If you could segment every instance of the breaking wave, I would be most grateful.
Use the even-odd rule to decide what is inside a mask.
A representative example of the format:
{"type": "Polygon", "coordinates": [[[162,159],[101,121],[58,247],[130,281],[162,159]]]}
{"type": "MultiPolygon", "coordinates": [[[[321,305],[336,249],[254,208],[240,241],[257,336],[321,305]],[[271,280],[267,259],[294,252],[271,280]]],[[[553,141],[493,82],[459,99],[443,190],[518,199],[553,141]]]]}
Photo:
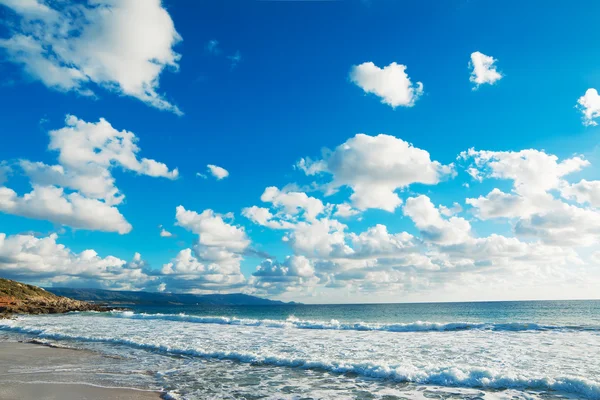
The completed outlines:
{"type": "Polygon", "coordinates": [[[417,368],[411,365],[391,365],[375,362],[354,362],[348,360],[297,358],[278,355],[262,354],[258,352],[212,351],[197,347],[180,347],[173,345],[163,345],[136,339],[120,337],[87,336],[52,332],[46,329],[23,326],[18,326],[12,321],[1,321],[0,329],[37,336],[44,339],[63,340],[72,340],[86,342],[96,342],[121,345],[173,355],[179,355],[209,359],[229,360],[256,365],[264,365],[326,371],[339,374],[351,374],[369,378],[430,385],[466,387],[488,389],[508,389],[550,391],[556,391],[573,394],[595,400],[600,398],[600,383],[579,376],[528,376],[522,373],[508,373],[486,368],[473,368],[465,369],[443,366],[432,366],[425,368],[417,368]]]}
{"type": "Polygon", "coordinates": [[[302,320],[291,316],[285,320],[259,319],[252,319],[216,316],[199,316],[184,314],[157,314],[135,313],[131,311],[111,311],[110,315],[116,318],[121,318],[145,320],[159,320],[207,324],[233,325],[275,328],[285,328],[327,330],[381,331],[394,332],[447,332],[473,330],[500,331],[516,332],[523,331],[544,331],[559,330],[582,331],[600,331],[600,327],[542,325],[534,323],[517,322],[501,323],[478,323],[458,322],[444,323],[419,321],[411,323],[393,323],[389,324],[361,322],[341,322],[337,320],[324,321],[302,320]]]}

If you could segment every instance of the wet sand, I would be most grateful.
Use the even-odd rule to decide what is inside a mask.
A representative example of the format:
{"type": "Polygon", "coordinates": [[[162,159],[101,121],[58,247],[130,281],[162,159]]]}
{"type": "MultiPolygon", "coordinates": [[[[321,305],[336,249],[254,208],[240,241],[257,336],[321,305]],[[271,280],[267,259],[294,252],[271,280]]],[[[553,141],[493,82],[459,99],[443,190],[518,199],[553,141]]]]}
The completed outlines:
{"type": "MultiPolygon", "coordinates": [[[[64,375],[78,370],[80,365],[94,365],[95,358],[102,358],[103,363],[107,363],[107,357],[92,352],[50,347],[36,344],[11,342],[0,342],[0,400],[99,400],[108,399],[131,400],[157,400],[161,398],[161,394],[157,392],[124,388],[114,388],[105,380],[98,384],[91,379],[79,378],[76,383],[67,382],[69,378],[64,375]]],[[[115,364],[120,361],[114,359],[115,364]]]]}

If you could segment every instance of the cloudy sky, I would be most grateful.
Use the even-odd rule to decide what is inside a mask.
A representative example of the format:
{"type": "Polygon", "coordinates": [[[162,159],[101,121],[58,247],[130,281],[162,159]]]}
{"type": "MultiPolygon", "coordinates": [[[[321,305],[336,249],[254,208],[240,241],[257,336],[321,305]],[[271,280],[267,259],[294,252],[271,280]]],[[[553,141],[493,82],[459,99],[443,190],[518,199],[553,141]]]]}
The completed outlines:
{"type": "Polygon", "coordinates": [[[339,0],[335,1],[262,1],[178,2],[174,0],[0,0],[0,276],[43,285],[199,293],[242,292],[279,299],[318,303],[596,298],[600,281],[600,101],[599,31],[596,22],[600,7],[597,1],[545,2],[339,0]]]}

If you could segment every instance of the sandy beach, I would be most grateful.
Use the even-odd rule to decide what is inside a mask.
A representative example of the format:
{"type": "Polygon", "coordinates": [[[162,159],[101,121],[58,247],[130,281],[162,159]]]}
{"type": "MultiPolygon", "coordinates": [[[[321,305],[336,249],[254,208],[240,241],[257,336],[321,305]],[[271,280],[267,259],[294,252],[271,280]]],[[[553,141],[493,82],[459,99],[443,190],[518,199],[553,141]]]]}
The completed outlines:
{"type": "MultiPolygon", "coordinates": [[[[112,387],[108,380],[103,380],[100,384],[92,379],[88,381],[83,378],[75,382],[69,382],[69,377],[64,377],[67,372],[80,370],[82,365],[92,365],[101,358],[102,363],[107,363],[107,357],[92,352],[68,349],[54,348],[38,344],[15,342],[0,342],[0,400],[79,400],[83,399],[90,400],[115,399],[124,400],[156,400],[161,398],[161,393],[137,389],[112,387]]],[[[115,358],[113,362],[118,363],[119,359],[115,358]]]]}

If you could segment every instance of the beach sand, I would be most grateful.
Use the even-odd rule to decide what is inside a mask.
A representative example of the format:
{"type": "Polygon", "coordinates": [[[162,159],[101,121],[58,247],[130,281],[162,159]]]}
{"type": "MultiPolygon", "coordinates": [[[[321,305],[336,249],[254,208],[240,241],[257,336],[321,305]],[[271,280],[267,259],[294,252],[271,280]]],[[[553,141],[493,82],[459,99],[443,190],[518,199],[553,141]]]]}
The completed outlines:
{"type": "MultiPolygon", "coordinates": [[[[123,388],[112,388],[109,381],[103,381],[99,384],[92,380],[88,381],[75,373],[78,378],[76,383],[68,382],[73,375],[72,371],[78,371],[80,365],[94,365],[98,358],[102,358],[102,363],[112,362],[102,355],[87,351],[57,348],[28,343],[12,342],[0,342],[0,400],[101,400],[108,399],[131,400],[156,400],[161,398],[161,394],[157,392],[123,388]]],[[[119,363],[119,359],[114,359],[115,363],[119,363]]]]}

